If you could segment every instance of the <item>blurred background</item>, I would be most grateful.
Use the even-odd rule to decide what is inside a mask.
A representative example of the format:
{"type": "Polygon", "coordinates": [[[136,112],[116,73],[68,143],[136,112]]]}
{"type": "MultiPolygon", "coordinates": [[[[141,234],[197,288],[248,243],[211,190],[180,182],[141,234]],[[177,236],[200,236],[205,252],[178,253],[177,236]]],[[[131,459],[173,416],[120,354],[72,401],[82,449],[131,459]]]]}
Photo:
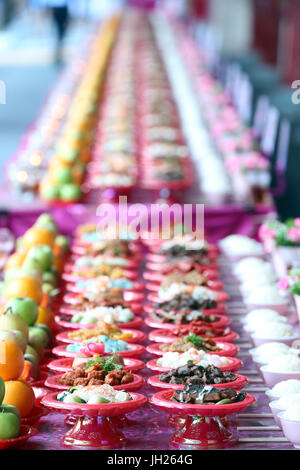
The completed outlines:
{"type": "Polygon", "coordinates": [[[0,0],[0,79],[6,84],[6,104],[0,107],[0,138],[1,144],[0,165],[4,164],[15,152],[22,135],[37,115],[47,95],[63,66],[73,58],[87,36],[103,18],[125,5],[151,7],[168,11],[187,22],[191,31],[205,52],[211,72],[219,79],[230,92],[233,100],[247,125],[252,126],[262,152],[271,159],[272,167],[272,190],[280,217],[299,216],[300,194],[298,179],[300,172],[300,106],[292,102],[292,82],[300,78],[300,0],[97,0],[0,0]]]}

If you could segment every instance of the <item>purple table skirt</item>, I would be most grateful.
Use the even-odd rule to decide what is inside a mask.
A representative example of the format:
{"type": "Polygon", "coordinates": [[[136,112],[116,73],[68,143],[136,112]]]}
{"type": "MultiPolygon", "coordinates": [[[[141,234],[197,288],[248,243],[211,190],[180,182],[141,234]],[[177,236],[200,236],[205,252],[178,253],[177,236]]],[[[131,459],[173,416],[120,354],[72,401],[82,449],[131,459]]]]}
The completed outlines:
{"type": "MultiPolygon", "coordinates": [[[[214,243],[221,238],[233,233],[243,234],[248,236],[257,237],[258,227],[269,213],[274,212],[274,208],[264,206],[258,207],[249,212],[242,206],[222,205],[224,206],[214,207],[204,206],[204,222],[207,235],[210,241],[214,243]]],[[[78,204],[69,206],[52,208],[47,212],[51,212],[62,233],[66,235],[71,235],[77,225],[89,221],[97,222],[96,209],[94,206],[85,206],[78,204]]],[[[21,236],[29,228],[33,225],[37,217],[47,209],[43,208],[35,208],[26,210],[11,210],[0,216],[0,227],[9,227],[16,236],[21,236]]]]}

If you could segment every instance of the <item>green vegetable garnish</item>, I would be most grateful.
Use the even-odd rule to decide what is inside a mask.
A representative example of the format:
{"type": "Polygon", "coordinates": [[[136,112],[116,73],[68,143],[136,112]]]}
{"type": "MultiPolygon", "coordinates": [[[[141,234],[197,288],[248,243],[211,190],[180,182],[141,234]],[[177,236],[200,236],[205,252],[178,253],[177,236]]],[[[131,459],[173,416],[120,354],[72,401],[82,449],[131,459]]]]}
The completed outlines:
{"type": "Polygon", "coordinates": [[[192,333],[186,337],[186,340],[191,343],[198,347],[202,347],[204,341],[203,338],[199,337],[193,333],[192,333]]]}
{"type": "Polygon", "coordinates": [[[107,371],[108,372],[114,370],[122,370],[123,366],[114,362],[114,356],[113,356],[109,359],[105,359],[105,357],[99,357],[92,359],[88,361],[85,367],[86,370],[96,364],[101,364],[103,370],[107,371]]]}
{"type": "Polygon", "coordinates": [[[99,400],[101,403],[110,403],[110,400],[107,399],[103,397],[99,400]]]}
{"type": "Polygon", "coordinates": [[[230,399],[226,398],[228,399],[223,399],[217,402],[216,405],[228,404],[233,402],[233,399],[230,399]]]}

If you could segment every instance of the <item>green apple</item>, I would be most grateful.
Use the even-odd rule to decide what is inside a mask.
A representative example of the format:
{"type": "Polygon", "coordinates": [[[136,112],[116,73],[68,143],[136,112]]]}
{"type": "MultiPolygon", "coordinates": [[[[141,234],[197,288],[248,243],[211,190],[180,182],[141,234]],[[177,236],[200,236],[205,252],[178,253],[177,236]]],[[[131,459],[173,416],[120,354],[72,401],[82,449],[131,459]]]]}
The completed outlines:
{"type": "Polygon", "coordinates": [[[39,361],[36,356],[37,355],[30,354],[26,354],[25,352],[24,359],[27,361],[31,363],[31,375],[34,379],[38,379],[39,377],[39,361]]]}
{"type": "Polygon", "coordinates": [[[40,328],[42,330],[47,334],[48,338],[48,340],[45,346],[48,348],[51,346],[52,342],[52,333],[50,329],[47,325],[41,323],[36,325],[36,328],[40,328]]]}
{"type": "Polygon", "coordinates": [[[4,440],[16,438],[19,436],[21,420],[18,418],[16,414],[11,412],[7,412],[4,410],[0,410],[0,440],[4,440]]]}
{"type": "Polygon", "coordinates": [[[60,190],[60,198],[65,201],[78,200],[81,196],[81,191],[79,186],[73,183],[69,183],[62,186],[60,190]]]}
{"type": "Polygon", "coordinates": [[[27,344],[27,340],[25,336],[21,331],[13,330],[0,330],[0,342],[3,341],[7,340],[12,342],[19,346],[23,353],[25,352],[27,344]]]}
{"type": "Polygon", "coordinates": [[[39,358],[41,358],[47,345],[49,342],[48,334],[42,329],[36,326],[32,327],[29,327],[29,337],[28,341],[29,345],[33,347],[35,349],[39,356],[39,358]]]}
{"type": "Polygon", "coordinates": [[[4,398],[5,392],[5,384],[1,376],[0,378],[0,406],[2,403],[4,398]]]}
{"type": "Polygon", "coordinates": [[[42,199],[49,201],[53,201],[54,200],[59,199],[59,187],[57,186],[51,186],[47,185],[46,187],[42,187],[41,191],[41,195],[42,199]]]}
{"type": "Polygon", "coordinates": [[[34,260],[38,262],[42,268],[43,271],[46,271],[50,269],[53,264],[54,260],[54,257],[52,249],[49,246],[45,245],[37,245],[39,246],[32,247],[29,251],[26,258],[30,260],[34,260]]]}
{"type": "Polygon", "coordinates": [[[40,274],[43,270],[43,266],[41,262],[37,257],[29,256],[29,253],[28,253],[24,261],[21,269],[24,270],[35,272],[40,272],[40,274]]]}
{"type": "Polygon", "coordinates": [[[14,406],[2,403],[2,405],[0,407],[0,412],[8,412],[13,413],[20,419],[21,419],[21,415],[19,409],[14,406]]]}
{"type": "Polygon", "coordinates": [[[32,346],[28,345],[27,346],[25,352],[25,354],[32,355],[38,360],[39,360],[39,356],[37,352],[32,346]]]}
{"type": "Polygon", "coordinates": [[[67,167],[63,167],[57,171],[56,175],[56,179],[59,185],[63,185],[65,184],[72,183],[73,178],[72,176],[72,172],[71,168],[67,167]]]}
{"type": "Polygon", "coordinates": [[[25,320],[18,314],[14,313],[11,307],[10,307],[5,310],[5,311],[0,317],[0,330],[14,330],[21,331],[24,335],[27,341],[29,333],[29,329],[27,324],[25,320]]]}
{"type": "Polygon", "coordinates": [[[38,317],[38,305],[33,299],[29,298],[25,298],[19,297],[20,298],[15,298],[6,303],[5,307],[10,309],[15,313],[21,316],[26,322],[28,326],[34,325],[38,317]]]}

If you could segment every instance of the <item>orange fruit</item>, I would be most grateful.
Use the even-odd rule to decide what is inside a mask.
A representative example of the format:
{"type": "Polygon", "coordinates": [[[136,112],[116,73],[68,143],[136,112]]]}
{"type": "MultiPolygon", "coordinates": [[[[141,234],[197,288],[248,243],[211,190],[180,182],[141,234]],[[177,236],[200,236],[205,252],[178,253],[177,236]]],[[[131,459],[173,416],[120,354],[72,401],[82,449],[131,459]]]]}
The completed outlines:
{"type": "Polygon", "coordinates": [[[30,362],[25,360],[24,363],[24,367],[22,373],[19,377],[19,379],[25,380],[25,381],[29,379],[31,375],[31,364],[30,362]]]}
{"type": "Polygon", "coordinates": [[[14,406],[19,410],[22,418],[29,416],[32,412],[34,406],[35,400],[35,396],[31,386],[26,382],[22,380],[16,380],[12,381],[5,381],[5,394],[4,398],[3,403],[14,406]]]}
{"type": "Polygon", "coordinates": [[[33,278],[28,278],[23,277],[17,278],[12,280],[7,287],[5,291],[5,297],[7,301],[13,298],[20,297],[29,297],[36,301],[38,305],[42,301],[43,293],[41,283],[37,280],[33,278]]]}
{"type": "Polygon", "coordinates": [[[50,308],[39,306],[38,311],[38,317],[36,321],[36,324],[43,324],[47,325],[50,329],[53,328],[54,324],[54,314],[50,308]]]}
{"type": "Polygon", "coordinates": [[[34,246],[39,245],[44,245],[53,246],[55,236],[53,232],[45,228],[39,227],[34,226],[25,233],[22,239],[22,245],[27,249],[29,249],[34,246]]]}
{"type": "Polygon", "coordinates": [[[14,343],[8,340],[0,342],[0,375],[4,381],[9,380],[17,379],[21,375],[24,368],[24,358],[23,353],[20,347],[14,343]]]}
{"type": "Polygon", "coordinates": [[[21,268],[22,265],[26,255],[24,254],[26,253],[16,252],[8,258],[8,259],[5,266],[5,270],[7,270],[17,268],[21,268]]]}

